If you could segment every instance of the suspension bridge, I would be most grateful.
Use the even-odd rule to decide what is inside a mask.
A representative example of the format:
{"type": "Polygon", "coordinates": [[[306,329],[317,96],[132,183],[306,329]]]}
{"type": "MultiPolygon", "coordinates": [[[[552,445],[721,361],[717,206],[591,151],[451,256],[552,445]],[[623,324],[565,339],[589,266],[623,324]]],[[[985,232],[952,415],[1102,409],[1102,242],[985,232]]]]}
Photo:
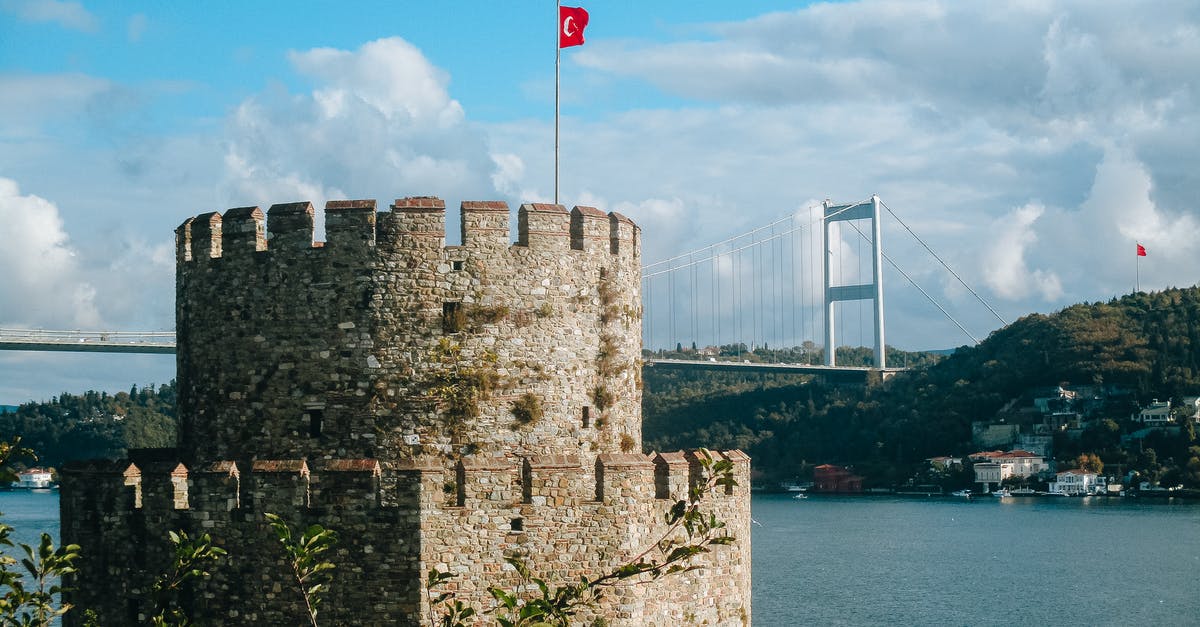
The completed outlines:
{"type": "MultiPolygon", "coordinates": [[[[735,236],[643,267],[642,278],[644,362],[649,367],[810,374],[833,380],[861,380],[871,370],[887,374],[901,369],[887,363],[883,279],[885,262],[974,343],[979,341],[884,251],[881,238],[884,211],[1002,324],[1007,322],[877,196],[857,202],[835,205],[829,201],[805,208],[735,236]],[[855,345],[846,335],[858,326],[858,347],[872,347],[870,365],[838,364],[840,348],[855,345]],[[864,339],[869,320],[870,342],[864,339]]],[[[0,328],[0,350],[171,354],[175,351],[175,332],[63,331],[0,328]]]]}

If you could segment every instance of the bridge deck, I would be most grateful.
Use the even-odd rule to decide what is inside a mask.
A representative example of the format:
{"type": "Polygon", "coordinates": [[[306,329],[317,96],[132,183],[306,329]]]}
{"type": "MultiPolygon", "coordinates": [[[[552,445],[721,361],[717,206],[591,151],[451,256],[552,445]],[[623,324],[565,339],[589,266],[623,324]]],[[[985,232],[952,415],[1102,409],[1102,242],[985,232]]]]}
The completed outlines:
{"type": "Polygon", "coordinates": [[[905,369],[901,368],[887,368],[880,370],[867,367],[845,366],[831,366],[804,364],[764,363],[725,361],[653,359],[646,359],[644,362],[647,367],[717,371],[736,371],[752,373],[799,374],[817,375],[831,381],[865,381],[871,372],[880,371],[885,379],[905,369]]]}
{"type": "Polygon", "coordinates": [[[175,334],[171,332],[106,332],[60,331],[21,329],[0,329],[0,350],[122,353],[175,354],[175,334]]]}

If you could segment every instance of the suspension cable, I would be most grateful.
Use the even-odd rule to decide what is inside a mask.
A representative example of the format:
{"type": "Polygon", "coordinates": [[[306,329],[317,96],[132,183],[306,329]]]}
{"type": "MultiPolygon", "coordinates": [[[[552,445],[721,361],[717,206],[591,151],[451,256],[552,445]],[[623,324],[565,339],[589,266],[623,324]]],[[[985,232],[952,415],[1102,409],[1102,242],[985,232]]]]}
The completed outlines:
{"type": "Polygon", "coordinates": [[[973,289],[939,256],[894,212],[881,200],[880,203],[925,249],[928,252],[948,271],[956,278],[961,285],[965,288],[999,320],[1004,325],[1008,325],[1008,322],[987,302],[973,289]]]}
{"type": "MultiPolygon", "coordinates": [[[[971,338],[977,345],[981,341],[972,334],[938,302],[925,290],[918,284],[891,259],[886,253],[881,253],[886,261],[917,289],[967,336],[971,338]]],[[[851,223],[851,225],[858,233],[862,239],[866,239],[865,234],[855,225],[851,223]]]]}

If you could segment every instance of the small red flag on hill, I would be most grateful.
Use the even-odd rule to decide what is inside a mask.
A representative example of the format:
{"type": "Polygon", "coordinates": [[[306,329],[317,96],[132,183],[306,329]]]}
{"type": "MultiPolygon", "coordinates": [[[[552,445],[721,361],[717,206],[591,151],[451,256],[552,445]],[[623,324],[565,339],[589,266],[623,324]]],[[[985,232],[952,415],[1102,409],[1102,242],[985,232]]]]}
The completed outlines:
{"type": "Polygon", "coordinates": [[[1136,248],[1137,256],[1147,256],[1147,252],[1144,246],[1139,243],[1136,248]]]}
{"type": "Polygon", "coordinates": [[[584,8],[559,6],[559,20],[560,24],[559,43],[560,48],[575,46],[584,44],[584,29],[588,23],[589,15],[584,8]]]}

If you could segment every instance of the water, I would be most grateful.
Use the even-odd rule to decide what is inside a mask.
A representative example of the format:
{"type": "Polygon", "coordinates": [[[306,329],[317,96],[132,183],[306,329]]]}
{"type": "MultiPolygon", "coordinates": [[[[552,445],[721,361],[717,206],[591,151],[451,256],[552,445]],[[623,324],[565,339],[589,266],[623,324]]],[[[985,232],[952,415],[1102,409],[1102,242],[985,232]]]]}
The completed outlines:
{"type": "Polygon", "coordinates": [[[35,492],[24,490],[0,492],[0,521],[14,528],[9,538],[16,543],[26,544],[36,548],[40,542],[40,536],[42,532],[51,533],[57,547],[59,540],[59,496],[57,492],[35,492]]]}
{"type": "MultiPolygon", "coordinates": [[[[785,494],[753,497],[754,598],[754,624],[759,627],[802,625],[1200,625],[1200,596],[1194,592],[1200,569],[1200,503],[1090,499],[982,499],[971,502],[954,499],[909,499],[885,497],[813,497],[798,501],[785,494]]],[[[0,492],[0,509],[18,541],[34,545],[43,530],[58,536],[58,493],[0,492]]]]}
{"type": "Polygon", "coordinates": [[[1179,625],[1200,623],[1200,595],[1195,594],[1195,578],[1200,572],[1200,504],[1097,499],[1025,498],[976,500],[869,497],[813,497],[798,501],[787,495],[755,496],[753,507],[754,568],[753,611],[755,625],[1179,625]]]}

